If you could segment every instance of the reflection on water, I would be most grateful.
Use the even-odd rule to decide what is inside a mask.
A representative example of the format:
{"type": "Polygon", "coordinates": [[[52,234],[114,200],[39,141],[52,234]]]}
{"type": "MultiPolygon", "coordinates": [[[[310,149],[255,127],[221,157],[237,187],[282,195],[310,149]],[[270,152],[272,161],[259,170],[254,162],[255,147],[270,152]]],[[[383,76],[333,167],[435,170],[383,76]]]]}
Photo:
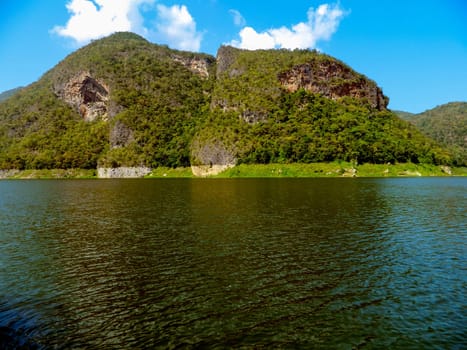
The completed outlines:
{"type": "Polygon", "coordinates": [[[0,347],[63,348],[284,347],[321,348],[466,348],[466,221],[466,179],[320,179],[198,180],[0,181],[0,347]]]}

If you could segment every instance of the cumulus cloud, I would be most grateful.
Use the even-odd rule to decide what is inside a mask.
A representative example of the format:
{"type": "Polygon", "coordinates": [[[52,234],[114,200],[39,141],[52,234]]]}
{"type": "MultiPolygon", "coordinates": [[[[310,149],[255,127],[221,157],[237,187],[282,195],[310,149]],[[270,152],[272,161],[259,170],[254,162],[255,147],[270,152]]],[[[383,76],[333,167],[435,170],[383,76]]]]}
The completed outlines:
{"type": "Polygon", "coordinates": [[[157,32],[160,37],[176,48],[183,50],[198,51],[200,47],[202,36],[196,29],[196,23],[185,5],[180,6],[176,5],[169,7],[162,5],[157,5],[158,15],[157,32]]]}
{"type": "Polygon", "coordinates": [[[130,31],[146,37],[154,37],[177,49],[199,51],[202,35],[196,31],[196,24],[186,6],[175,5],[170,7],[162,5],[156,5],[156,0],[70,0],[66,6],[71,16],[65,26],[56,26],[50,31],[57,35],[73,39],[79,45],[87,44],[90,40],[103,37],[119,31],[130,31]],[[147,10],[157,10],[157,20],[152,23],[152,29],[144,26],[143,12],[147,10]]]}
{"type": "Polygon", "coordinates": [[[79,44],[83,44],[89,42],[90,40],[102,37],[118,31],[131,31],[145,36],[148,30],[143,26],[143,19],[140,10],[141,4],[153,4],[155,0],[71,0],[66,6],[71,16],[65,26],[55,26],[52,30],[52,32],[61,36],[74,39],[79,44]]]}
{"type": "Polygon", "coordinates": [[[238,10],[232,9],[228,12],[232,15],[234,23],[237,26],[242,27],[246,25],[246,21],[245,19],[238,10]]]}
{"type": "Polygon", "coordinates": [[[337,29],[340,22],[345,15],[345,11],[337,4],[322,4],[316,9],[310,8],[307,13],[307,22],[301,22],[292,26],[289,28],[284,26],[279,28],[275,28],[259,33],[252,27],[245,27],[239,32],[240,40],[232,40],[229,44],[233,46],[245,49],[263,49],[282,48],[293,49],[297,48],[302,49],[311,48],[315,48],[318,41],[329,40],[337,29]]]}
{"type": "Polygon", "coordinates": [[[237,47],[250,50],[259,49],[269,49],[275,47],[275,43],[274,39],[270,34],[266,32],[262,33],[257,33],[253,28],[249,27],[245,27],[239,33],[241,41],[235,41],[231,42],[231,45],[237,47]]]}

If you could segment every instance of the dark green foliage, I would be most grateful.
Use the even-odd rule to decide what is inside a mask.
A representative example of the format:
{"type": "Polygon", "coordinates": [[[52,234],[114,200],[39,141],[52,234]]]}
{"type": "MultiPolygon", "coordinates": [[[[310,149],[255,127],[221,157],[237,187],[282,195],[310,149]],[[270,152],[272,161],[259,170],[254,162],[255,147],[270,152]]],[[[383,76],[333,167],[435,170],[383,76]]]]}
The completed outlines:
{"type": "Polygon", "coordinates": [[[54,94],[46,87],[48,81],[42,81],[24,89],[0,105],[0,168],[32,169],[71,168],[75,167],[86,168],[96,168],[98,156],[106,147],[107,126],[104,122],[86,123],[68,106],[56,98],[54,94]]]}
{"type": "Polygon", "coordinates": [[[239,163],[300,163],[323,162],[336,160],[377,163],[414,162],[442,164],[449,163],[449,154],[424,136],[408,123],[401,120],[389,111],[375,111],[361,101],[349,97],[337,102],[299,89],[296,93],[283,93],[278,104],[270,114],[267,120],[251,125],[245,123],[238,117],[225,113],[221,123],[220,117],[211,119],[211,123],[204,129],[205,139],[222,131],[217,137],[225,142],[226,138],[237,146],[237,155],[239,163]]]}
{"type": "Polygon", "coordinates": [[[456,165],[467,165],[467,102],[454,102],[445,104],[419,114],[408,115],[403,112],[396,112],[400,117],[409,121],[425,134],[450,149],[454,156],[454,161],[456,165]]]}
{"type": "Polygon", "coordinates": [[[18,92],[22,89],[22,87],[18,87],[18,88],[11,89],[0,93],[0,102],[1,102],[7,99],[13,95],[18,92]]]}
{"type": "Polygon", "coordinates": [[[276,100],[282,95],[282,90],[278,80],[278,73],[284,70],[292,68],[295,65],[321,56],[317,53],[313,51],[303,50],[297,50],[292,53],[288,50],[263,50],[251,51],[234,49],[230,47],[223,47],[219,50],[224,60],[218,69],[216,86],[213,92],[213,103],[222,107],[226,106],[238,109],[240,113],[247,111],[254,111],[258,113],[266,114],[276,106],[276,100]]]}
{"type": "Polygon", "coordinates": [[[393,114],[394,113],[400,118],[404,120],[410,121],[416,114],[408,112],[396,110],[392,110],[393,114]]]}
{"type": "MultiPolygon", "coordinates": [[[[0,105],[0,168],[67,168],[71,167],[94,168],[98,165],[127,166],[135,165],[160,166],[188,166],[190,161],[189,145],[199,119],[209,104],[209,95],[204,92],[212,90],[213,80],[201,78],[173,59],[173,55],[188,59],[193,58],[195,54],[171,50],[167,47],[154,45],[132,33],[118,33],[102,40],[96,41],[72,54],[43,76],[39,82],[30,86],[0,105]],[[84,122],[78,113],[54,94],[72,78],[84,70],[110,87],[110,121],[84,122]],[[124,147],[112,147],[109,143],[109,131],[117,121],[127,124],[133,134],[133,141],[124,147]]],[[[213,61],[208,55],[196,54],[201,58],[213,61]]]]}

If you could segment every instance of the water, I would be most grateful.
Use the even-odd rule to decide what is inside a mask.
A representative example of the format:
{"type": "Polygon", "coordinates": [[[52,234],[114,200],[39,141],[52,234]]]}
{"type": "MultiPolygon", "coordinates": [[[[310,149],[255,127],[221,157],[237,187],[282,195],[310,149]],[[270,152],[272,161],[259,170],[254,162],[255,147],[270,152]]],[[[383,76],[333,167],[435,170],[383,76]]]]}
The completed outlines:
{"type": "Polygon", "coordinates": [[[467,349],[467,210],[467,179],[462,178],[388,179],[130,180],[0,181],[0,348],[51,349],[236,348],[306,348],[367,349],[384,348],[467,349]]]}

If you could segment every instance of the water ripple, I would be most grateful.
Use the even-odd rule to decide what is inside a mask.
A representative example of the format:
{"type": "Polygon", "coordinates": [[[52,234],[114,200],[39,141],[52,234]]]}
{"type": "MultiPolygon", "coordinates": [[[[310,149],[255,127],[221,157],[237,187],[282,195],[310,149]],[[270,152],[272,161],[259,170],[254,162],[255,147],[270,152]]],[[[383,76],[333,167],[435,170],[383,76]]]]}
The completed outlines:
{"type": "Polygon", "coordinates": [[[466,266],[466,181],[462,179],[309,180],[132,181],[0,181],[0,348],[61,349],[90,348],[356,348],[466,348],[465,315],[467,277],[466,266]]]}

